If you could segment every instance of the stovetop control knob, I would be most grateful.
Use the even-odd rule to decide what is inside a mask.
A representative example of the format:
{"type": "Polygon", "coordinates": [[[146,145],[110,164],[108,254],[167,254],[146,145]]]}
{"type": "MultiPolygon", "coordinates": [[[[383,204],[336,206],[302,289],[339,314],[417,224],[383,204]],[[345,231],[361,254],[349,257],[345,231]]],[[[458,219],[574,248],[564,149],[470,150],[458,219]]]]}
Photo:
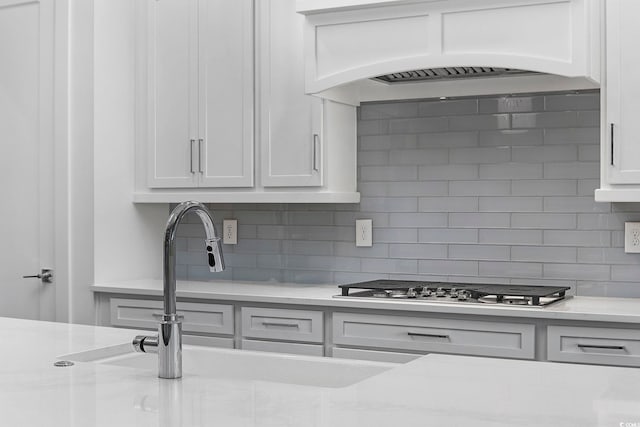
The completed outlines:
{"type": "Polygon", "coordinates": [[[415,298],[417,297],[417,293],[415,289],[416,288],[409,288],[406,294],[408,298],[415,298]]]}
{"type": "Polygon", "coordinates": [[[452,298],[457,298],[459,293],[458,289],[454,287],[452,287],[449,293],[449,296],[452,298]]]}
{"type": "Polygon", "coordinates": [[[466,301],[468,298],[468,294],[466,291],[462,290],[457,295],[457,299],[460,301],[466,301]]]}
{"type": "Polygon", "coordinates": [[[436,297],[444,297],[446,294],[445,290],[441,287],[438,287],[436,290],[436,297]]]}

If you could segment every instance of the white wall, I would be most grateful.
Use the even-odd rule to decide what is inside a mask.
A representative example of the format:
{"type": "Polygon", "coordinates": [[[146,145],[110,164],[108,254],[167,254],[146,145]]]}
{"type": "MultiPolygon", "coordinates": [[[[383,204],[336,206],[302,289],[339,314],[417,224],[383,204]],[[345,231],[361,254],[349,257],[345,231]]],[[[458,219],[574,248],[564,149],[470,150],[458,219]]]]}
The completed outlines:
{"type": "MultiPolygon", "coordinates": [[[[93,296],[88,287],[93,279],[93,172],[92,164],[93,136],[93,2],[84,0],[69,0],[68,5],[68,105],[66,165],[64,169],[67,188],[65,206],[59,209],[68,230],[68,237],[66,249],[66,266],[68,273],[65,281],[58,281],[58,286],[67,286],[61,290],[57,303],[57,320],[79,323],[93,323],[93,296]]],[[[60,257],[63,251],[57,249],[56,257],[60,257]]],[[[57,161],[56,166],[60,169],[60,165],[57,161]]]]}
{"type": "Polygon", "coordinates": [[[104,283],[120,280],[161,277],[162,241],[164,225],[168,216],[167,205],[133,205],[132,198],[134,186],[135,130],[135,2],[128,0],[96,0],[94,8],[94,146],[93,150],[94,188],[93,202],[94,206],[94,283],[104,283]]]}
{"type": "Polygon", "coordinates": [[[56,108],[58,112],[57,124],[56,178],[62,183],[58,186],[56,227],[68,230],[56,245],[60,273],[56,320],[77,323],[93,324],[95,320],[94,298],[89,285],[114,281],[161,276],[161,240],[168,210],[166,205],[137,206],[132,203],[134,180],[135,99],[134,2],[127,0],[60,0],[59,6],[68,6],[68,11],[60,9],[58,20],[69,32],[59,31],[58,37],[68,36],[68,42],[60,42],[58,73],[69,77],[59,79],[56,108]]]}

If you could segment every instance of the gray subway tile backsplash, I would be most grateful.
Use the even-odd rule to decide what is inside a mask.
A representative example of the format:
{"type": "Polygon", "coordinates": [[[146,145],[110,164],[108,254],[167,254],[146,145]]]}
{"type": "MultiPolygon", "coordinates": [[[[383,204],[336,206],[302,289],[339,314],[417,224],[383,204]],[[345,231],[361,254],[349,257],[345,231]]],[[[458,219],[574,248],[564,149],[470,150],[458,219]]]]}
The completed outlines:
{"type": "Polygon", "coordinates": [[[449,181],[449,195],[454,196],[506,196],[511,194],[512,182],[508,180],[475,180],[471,181],[449,181]]]}
{"type": "MultiPolygon", "coordinates": [[[[527,163],[539,163],[562,162],[570,162],[577,161],[579,157],[579,148],[583,148],[575,145],[558,145],[556,146],[546,146],[542,147],[532,146],[516,146],[512,148],[512,159],[514,162],[527,163]]],[[[593,147],[591,144],[584,147],[593,147]]]]}
{"type": "Polygon", "coordinates": [[[459,115],[475,114],[478,113],[478,100],[474,98],[467,99],[462,99],[445,101],[439,100],[431,100],[418,103],[418,113],[420,117],[436,116],[459,115]]]}
{"type": "Polygon", "coordinates": [[[449,130],[448,125],[448,119],[445,117],[438,117],[434,118],[424,118],[402,119],[394,119],[389,121],[388,132],[392,134],[414,134],[434,132],[441,132],[449,130]]]}
{"type": "Polygon", "coordinates": [[[500,146],[498,147],[488,147],[466,148],[451,148],[449,158],[450,163],[455,164],[482,164],[486,163],[493,164],[498,164],[510,161],[511,159],[511,147],[507,146],[500,146]]]}
{"type": "Polygon", "coordinates": [[[543,164],[508,162],[498,164],[483,164],[479,166],[479,179],[539,179],[543,178],[543,164]]]}
{"type": "Polygon", "coordinates": [[[567,128],[549,129],[544,129],[544,144],[552,145],[561,144],[561,145],[568,144],[588,144],[590,145],[599,144],[600,136],[600,131],[599,127],[583,128],[577,128],[565,127],[567,128]]]}
{"type": "Polygon", "coordinates": [[[389,151],[389,164],[393,166],[416,165],[420,166],[422,165],[445,164],[449,163],[449,150],[442,148],[434,148],[436,149],[396,150],[389,151]]]}
{"type": "Polygon", "coordinates": [[[509,130],[485,131],[480,131],[478,135],[478,146],[509,146],[513,147],[520,146],[536,146],[544,144],[544,129],[521,129],[515,130],[507,129],[509,130]]]}
{"type": "Polygon", "coordinates": [[[506,229],[479,229],[478,239],[479,243],[486,244],[496,244],[519,245],[538,245],[543,243],[543,232],[540,230],[528,230],[506,229]]]}
{"type": "Polygon", "coordinates": [[[599,93],[581,92],[362,104],[358,124],[358,187],[362,197],[361,204],[229,204],[211,205],[219,225],[223,218],[238,218],[238,246],[224,245],[228,269],[218,275],[209,273],[202,249],[203,228],[195,220],[179,226],[177,277],[194,280],[244,280],[312,283],[346,283],[383,278],[570,286],[577,295],[640,297],[640,254],[624,254],[623,222],[640,220],[640,204],[595,203],[592,192],[599,186],[599,93]],[[373,219],[373,247],[355,247],[355,219],[373,219]]]}
{"type": "Polygon", "coordinates": [[[458,243],[478,243],[478,230],[474,229],[436,228],[423,228],[419,230],[418,237],[418,241],[422,243],[449,243],[453,244],[458,243]]]}
{"type": "Polygon", "coordinates": [[[504,97],[488,98],[480,98],[478,108],[480,113],[513,113],[522,112],[543,111],[545,106],[545,96],[502,96],[504,97]]]}
{"type": "Polygon", "coordinates": [[[599,111],[600,99],[597,93],[578,93],[576,94],[549,94],[544,97],[544,109],[547,111],[586,110],[599,111]]]}

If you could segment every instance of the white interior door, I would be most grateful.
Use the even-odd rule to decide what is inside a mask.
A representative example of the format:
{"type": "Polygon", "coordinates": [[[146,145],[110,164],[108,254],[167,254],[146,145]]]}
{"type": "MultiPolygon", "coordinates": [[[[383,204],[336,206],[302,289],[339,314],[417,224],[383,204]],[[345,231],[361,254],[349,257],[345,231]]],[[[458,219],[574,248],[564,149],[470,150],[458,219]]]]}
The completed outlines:
{"type": "Polygon", "coordinates": [[[53,0],[10,0],[0,2],[0,140],[0,180],[2,187],[0,202],[0,316],[50,320],[55,319],[55,275],[52,283],[46,283],[37,278],[23,279],[23,275],[36,275],[44,268],[53,268],[53,167],[52,163],[53,137],[53,0]]]}

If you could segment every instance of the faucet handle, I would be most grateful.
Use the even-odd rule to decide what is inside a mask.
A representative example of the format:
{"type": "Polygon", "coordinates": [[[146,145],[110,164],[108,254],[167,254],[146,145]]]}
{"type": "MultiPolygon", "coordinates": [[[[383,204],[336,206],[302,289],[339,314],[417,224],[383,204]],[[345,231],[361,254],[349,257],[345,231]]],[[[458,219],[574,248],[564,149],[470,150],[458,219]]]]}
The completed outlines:
{"type": "Polygon", "coordinates": [[[132,344],[136,352],[153,353],[158,353],[158,348],[159,340],[158,336],[149,336],[139,335],[134,338],[132,344]]]}

